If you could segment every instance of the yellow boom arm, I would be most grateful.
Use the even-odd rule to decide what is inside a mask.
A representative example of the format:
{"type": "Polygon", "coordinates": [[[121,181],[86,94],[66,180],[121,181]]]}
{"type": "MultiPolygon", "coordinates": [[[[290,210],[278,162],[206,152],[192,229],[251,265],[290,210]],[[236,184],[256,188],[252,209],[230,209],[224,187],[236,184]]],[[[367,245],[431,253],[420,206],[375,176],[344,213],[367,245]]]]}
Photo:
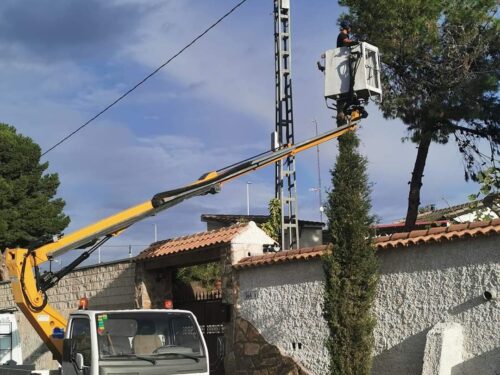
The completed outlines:
{"type": "MultiPolygon", "coordinates": [[[[130,208],[62,237],[56,241],[31,250],[25,249],[6,249],[6,262],[11,278],[12,289],[16,303],[54,355],[54,358],[60,361],[62,357],[62,340],[53,338],[52,333],[55,328],[65,329],[67,321],[60,314],[47,303],[46,290],[52,286],[62,277],[71,270],[72,267],[60,275],[50,274],[51,278],[40,278],[34,270],[52,257],[60,255],[69,250],[81,247],[86,247],[100,239],[105,239],[118,234],[134,223],[192,197],[217,192],[222,184],[245,174],[274,163],[286,157],[294,155],[339,136],[355,128],[358,121],[352,121],[347,125],[342,126],[310,139],[294,145],[289,145],[243,161],[217,171],[209,172],[193,183],[178,189],[170,190],[157,194],[150,200],[130,208]]],[[[74,268],[78,262],[73,262],[74,268]]]]}

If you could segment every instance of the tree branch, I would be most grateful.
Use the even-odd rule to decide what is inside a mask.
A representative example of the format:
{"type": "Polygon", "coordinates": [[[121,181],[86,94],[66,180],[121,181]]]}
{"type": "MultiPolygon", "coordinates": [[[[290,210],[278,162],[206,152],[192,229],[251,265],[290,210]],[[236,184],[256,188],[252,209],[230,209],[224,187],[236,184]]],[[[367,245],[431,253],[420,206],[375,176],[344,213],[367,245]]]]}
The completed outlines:
{"type": "Polygon", "coordinates": [[[474,129],[465,127],[458,125],[449,123],[444,126],[456,131],[462,131],[467,133],[472,134],[485,138],[492,136],[491,132],[487,129],[474,129]]]}

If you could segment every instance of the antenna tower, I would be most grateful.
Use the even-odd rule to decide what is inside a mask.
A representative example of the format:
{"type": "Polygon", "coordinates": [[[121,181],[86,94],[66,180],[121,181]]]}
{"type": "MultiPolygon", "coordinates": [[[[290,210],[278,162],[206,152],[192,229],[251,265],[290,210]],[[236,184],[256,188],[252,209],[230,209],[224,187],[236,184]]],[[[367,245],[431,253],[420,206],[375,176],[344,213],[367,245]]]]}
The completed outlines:
{"type": "MultiPolygon", "coordinates": [[[[275,131],[277,147],[281,147],[290,144],[294,144],[292,95],[291,64],[290,6],[290,0],[274,0],[274,11],[275,29],[274,33],[275,45],[275,75],[276,123],[275,131]]],[[[297,196],[295,156],[290,156],[275,164],[275,197],[281,201],[281,248],[285,250],[299,247],[298,207],[297,196]]]]}

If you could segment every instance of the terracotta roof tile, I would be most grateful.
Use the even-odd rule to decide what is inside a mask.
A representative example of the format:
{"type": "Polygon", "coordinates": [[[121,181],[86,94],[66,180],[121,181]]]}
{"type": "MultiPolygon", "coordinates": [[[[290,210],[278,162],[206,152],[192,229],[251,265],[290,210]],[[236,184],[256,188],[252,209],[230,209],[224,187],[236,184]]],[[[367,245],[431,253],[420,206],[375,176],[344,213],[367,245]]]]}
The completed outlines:
{"type": "Polygon", "coordinates": [[[383,249],[401,247],[428,243],[461,239],[485,235],[500,234],[500,218],[488,221],[477,222],[458,224],[452,225],[446,228],[441,227],[437,228],[432,228],[425,230],[414,231],[407,233],[396,233],[392,235],[378,238],[374,240],[375,245],[378,250],[383,249]]]}
{"type": "Polygon", "coordinates": [[[469,228],[470,229],[478,228],[486,226],[489,223],[485,221],[478,221],[480,222],[476,222],[470,223],[469,228]]]}
{"type": "Polygon", "coordinates": [[[388,235],[384,236],[374,238],[373,242],[376,244],[376,243],[380,242],[384,242],[390,239],[390,236],[388,235]]]}
{"type": "Polygon", "coordinates": [[[448,227],[433,227],[428,230],[428,234],[437,234],[446,232],[447,228],[448,227]]]}
{"type": "Polygon", "coordinates": [[[400,233],[395,233],[390,236],[392,239],[393,240],[399,240],[406,239],[408,237],[409,233],[407,232],[398,232],[400,233]]]}
{"type": "Polygon", "coordinates": [[[154,243],[148,248],[141,252],[136,258],[136,260],[140,260],[149,259],[190,250],[205,248],[216,245],[229,244],[233,238],[243,231],[248,225],[248,223],[243,223],[207,232],[196,233],[191,235],[174,238],[154,243]]]}
{"type": "Polygon", "coordinates": [[[409,232],[408,238],[415,238],[420,237],[427,234],[428,230],[416,230],[409,232]]]}
{"type": "Polygon", "coordinates": [[[458,231],[462,230],[467,229],[470,223],[464,223],[460,224],[453,224],[448,227],[449,231],[458,231]]]}
{"type": "Polygon", "coordinates": [[[288,256],[296,255],[300,254],[300,250],[302,249],[292,249],[294,250],[289,250],[288,252],[288,256]]]}

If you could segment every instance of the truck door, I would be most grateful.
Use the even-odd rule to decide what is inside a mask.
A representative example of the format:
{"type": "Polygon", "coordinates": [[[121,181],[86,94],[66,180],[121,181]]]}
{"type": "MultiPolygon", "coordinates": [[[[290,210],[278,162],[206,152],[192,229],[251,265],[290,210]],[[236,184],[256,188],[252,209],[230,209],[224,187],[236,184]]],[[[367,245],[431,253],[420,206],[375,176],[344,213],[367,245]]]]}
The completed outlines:
{"type": "Polygon", "coordinates": [[[91,363],[91,337],[90,320],[86,317],[75,317],[71,320],[69,329],[70,329],[69,339],[65,340],[63,352],[62,370],[63,375],[87,375],[92,374],[91,363]]]}
{"type": "Polygon", "coordinates": [[[22,357],[19,334],[17,327],[17,323],[16,318],[12,311],[5,313],[0,312],[0,365],[12,360],[18,364],[22,364],[22,357]]]}

